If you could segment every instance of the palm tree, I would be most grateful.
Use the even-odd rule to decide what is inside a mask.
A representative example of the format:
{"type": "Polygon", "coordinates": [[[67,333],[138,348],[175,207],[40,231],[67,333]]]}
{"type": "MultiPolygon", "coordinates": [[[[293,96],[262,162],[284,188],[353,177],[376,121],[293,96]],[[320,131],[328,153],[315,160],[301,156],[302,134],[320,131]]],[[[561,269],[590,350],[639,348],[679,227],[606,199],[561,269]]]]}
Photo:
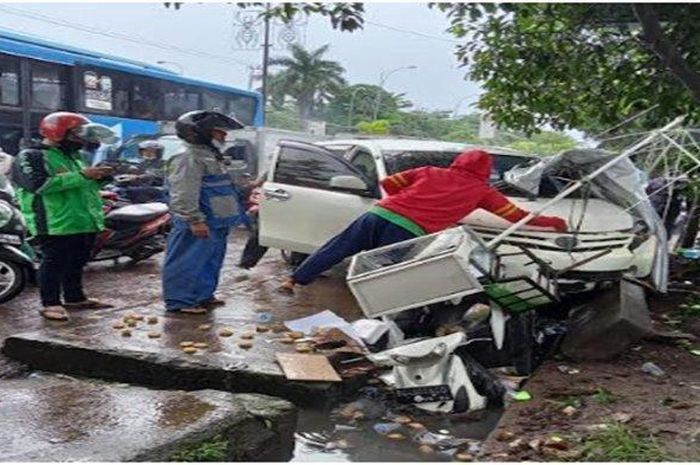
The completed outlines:
{"type": "Polygon", "coordinates": [[[329,50],[329,44],[312,51],[308,51],[298,44],[294,44],[289,47],[291,55],[287,57],[281,57],[270,60],[271,65],[283,67],[281,71],[274,75],[275,94],[282,94],[291,96],[295,100],[300,117],[304,120],[308,120],[318,106],[326,102],[346,84],[342,76],[345,70],[338,62],[323,59],[323,55],[329,50]]]}

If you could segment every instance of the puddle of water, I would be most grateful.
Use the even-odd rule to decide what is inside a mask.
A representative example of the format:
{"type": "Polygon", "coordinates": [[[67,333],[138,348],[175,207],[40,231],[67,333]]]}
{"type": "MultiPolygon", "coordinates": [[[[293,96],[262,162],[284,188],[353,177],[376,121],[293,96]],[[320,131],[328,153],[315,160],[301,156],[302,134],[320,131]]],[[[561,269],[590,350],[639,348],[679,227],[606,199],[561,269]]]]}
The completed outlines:
{"type": "MultiPolygon", "coordinates": [[[[388,421],[380,419],[359,421],[355,424],[334,421],[332,413],[325,411],[300,410],[299,416],[293,462],[385,462],[452,461],[452,455],[448,453],[426,453],[419,450],[420,445],[409,437],[403,440],[390,439],[374,431],[373,425],[388,421]],[[324,444],[330,445],[324,449],[324,444]]],[[[445,433],[458,439],[472,439],[475,443],[484,439],[495,426],[502,413],[502,409],[491,409],[480,413],[471,419],[465,416],[431,415],[427,414],[411,415],[414,420],[421,423],[432,433],[445,433]]]]}

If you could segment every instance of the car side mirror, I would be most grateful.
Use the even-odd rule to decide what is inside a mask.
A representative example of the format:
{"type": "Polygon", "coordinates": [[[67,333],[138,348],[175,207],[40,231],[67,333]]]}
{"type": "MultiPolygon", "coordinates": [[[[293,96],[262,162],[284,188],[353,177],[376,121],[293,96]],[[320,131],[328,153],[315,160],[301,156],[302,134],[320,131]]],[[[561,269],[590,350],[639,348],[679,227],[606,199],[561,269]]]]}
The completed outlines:
{"type": "Polygon", "coordinates": [[[364,181],[358,177],[350,175],[339,175],[331,178],[330,183],[331,188],[347,190],[354,191],[367,191],[368,187],[364,181]]]}

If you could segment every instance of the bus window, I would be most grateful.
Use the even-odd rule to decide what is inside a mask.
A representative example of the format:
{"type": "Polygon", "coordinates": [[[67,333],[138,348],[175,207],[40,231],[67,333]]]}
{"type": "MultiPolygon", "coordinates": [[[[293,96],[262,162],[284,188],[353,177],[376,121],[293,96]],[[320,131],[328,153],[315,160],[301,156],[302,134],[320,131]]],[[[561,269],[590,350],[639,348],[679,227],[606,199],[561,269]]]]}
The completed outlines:
{"type": "Polygon", "coordinates": [[[19,73],[19,60],[13,57],[5,56],[0,56],[0,105],[19,106],[20,104],[19,73]]]}
{"type": "Polygon", "coordinates": [[[131,113],[132,117],[138,119],[157,120],[162,119],[162,113],[161,109],[162,95],[161,83],[153,79],[138,77],[134,77],[132,83],[132,90],[131,113]]]}
{"type": "Polygon", "coordinates": [[[211,110],[218,111],[223,113],[227,113],[226,104],[226,98],[224,94],[212,91],[203,91],[202,96],[202,105],[203,109],[207,110],[211,110]]]}
{"type": "Polygon", "coordinates": [[[128,115],[129,107],[129,79],[121,74],[108,71],[93,69],[85,69],[80,71],[80,101],[78,107],[84,111],[106,113],[111,115],[122,116],[128,115]]]}
{"type": "Polygon", "coordinates": [[[192,89],[190,89],[184,86],[172,85],[167,87],[167,89],[164,95],[164,115],[166,120],[174,120],[184,113],[200,109],[200,95],[192,89]]]}
{"type": "Polygon", "coordinates": [[[233,116],[247,126],[253,125],[256,107],[256,98],[245,96],[230,96],[228,102],[228,114],[233,116]]]}
{"type": "Polygon", "coordinates": [[[0,111],[0,148],[11,155],[17,154],[20,148],[20,142],[23,136],[22,125],[22,114],[20,110],[0,111]]]}
{"type": "Polygon", "coordinates": [[[38,62],[31,62],[31,108],[45,110],[58,110],[66,108],[66,89],[67,85],[66,72],[64,67],[60,65],[38,62]]]}

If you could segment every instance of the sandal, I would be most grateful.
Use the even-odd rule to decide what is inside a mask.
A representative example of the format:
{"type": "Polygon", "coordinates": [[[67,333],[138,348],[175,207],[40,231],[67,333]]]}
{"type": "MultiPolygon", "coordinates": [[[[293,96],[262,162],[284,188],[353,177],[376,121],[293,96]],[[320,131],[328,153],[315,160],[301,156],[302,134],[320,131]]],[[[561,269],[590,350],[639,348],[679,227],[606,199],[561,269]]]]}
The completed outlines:
{"type": "Polygon", "coordinates": [[[289,295],[294,294],[294,288],[295,284],[294,280],[290,279],[286,279],[276,290],[280,293],[287,294],[289,295]]]}
{"type": "Polygon", "coordinates": [[[66,309],[80,310],[85,309],[104,309],[113,308],[114,306],[110,304],[105,303],[95,299],[87,299],[81,302],[71,303],[66,302],[64,305],[66,309]]]}
{"type": "Polygon", "coordinates": [[[48,320],[57,321],[65,321],[69,320],[69,316],[66,311],[64,307],[60,306],[48,306],[39,311],[41,316],[48,320]]]}
{"type": "Polygon", "coordinates": [[[204,308],[209,310],[224,306],[225,306],[226,302],[225,300],[219,299],[215,297],[212,297],[208,299],[203,301],[199,303],[199,305],[204,308]]]}
{"type": "Polygon", "coordinates": [[[172,310],[168,311],[188,314],[204,314],[208,312],[207,308],[201,307],[188,307],[184,308],[172,310]]]}

